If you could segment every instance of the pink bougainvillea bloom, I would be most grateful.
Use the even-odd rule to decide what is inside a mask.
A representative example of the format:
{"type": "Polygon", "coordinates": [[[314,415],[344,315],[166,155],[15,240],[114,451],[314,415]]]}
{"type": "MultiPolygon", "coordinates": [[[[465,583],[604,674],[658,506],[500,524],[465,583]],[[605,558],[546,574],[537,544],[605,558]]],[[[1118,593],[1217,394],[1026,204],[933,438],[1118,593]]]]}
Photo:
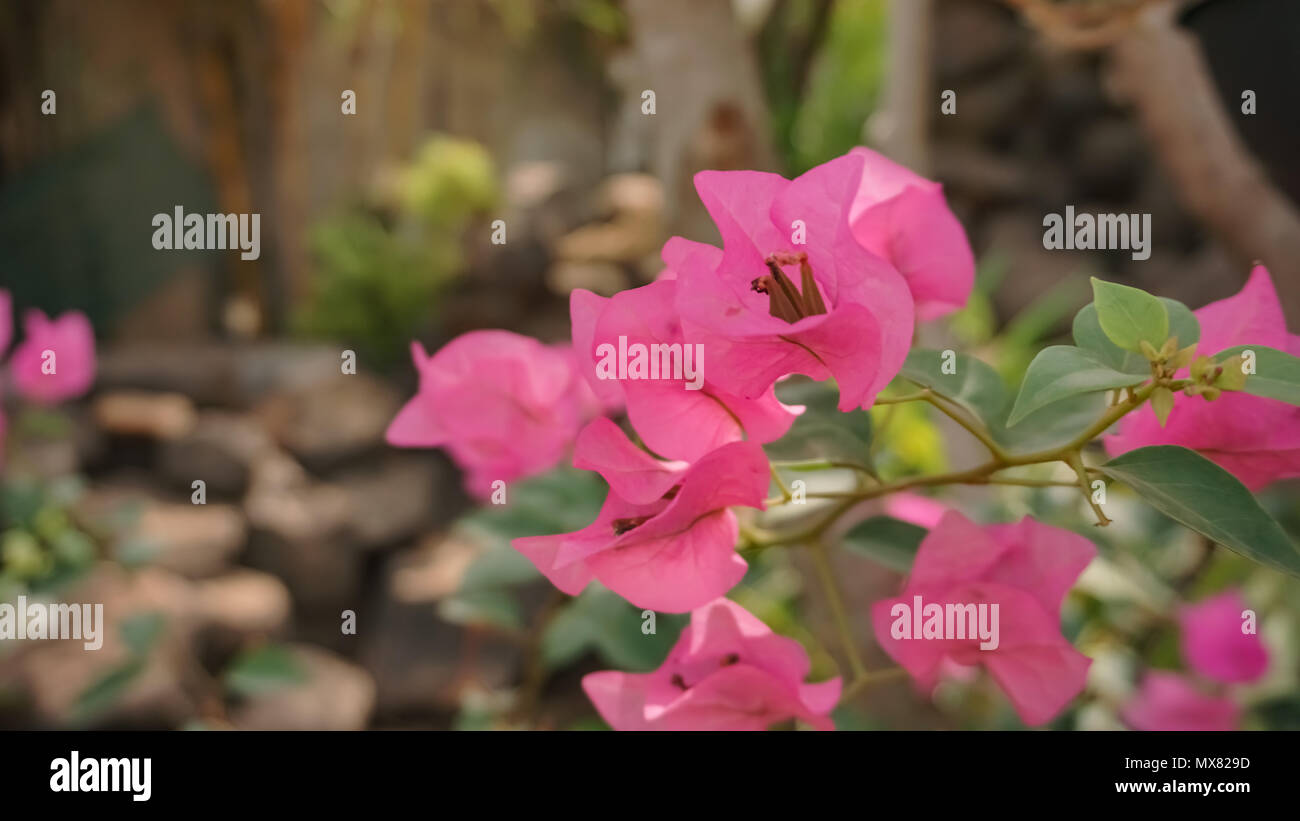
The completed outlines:
{"type": "Polygon", "coordinates": [[[946,512],[951,509],[946,504],[930,497],[905,492],[889,495],[884,501],[885,512],[890,516],[928,529],[934,528],[946,512]]]}
{"type": "MultiPolygon", "coordinates": [[[[1258,490],[1278,479],[1300,476],[1300,408],[1286,403],[1239,392],[1224,392],[1214,401],[1177,394],[1166,424],[1162,429],[1148,404],[1123,419],[1117,432],[1104,440],[1108,453],[1115,455],[1148,445],[1178,445],[1195,450],[1233,474],[1252,490],[1258,490]]],[[[1288,334],[1278,297],[1266,268],[1257,265],[1240,293],[1195,310],[1202,329],[1197,354],[1212,355],[1239,345],[1262,345],[1300,356],[1300,336],[1288,334]]]]}
{"type": "Polygon", "coordinates": [[[769,482],[769,465],[759,445],[751,442],[734,442],[718,448],[692,464],[661,462],[633,445],[612,421],[597,418],[581,432],[575,450],[575,466],[599,471],[612,488],[594,523],[575,533],[517,538],[512,544],[562,591],[575,596],[594,578],[638,607],[667,612],[686,612],[726,593],[743,577],[748,564],[734,551],[739,525],[729,506],[738,505],[762,509],[769,482]]]}
{"type": "Polygon", "coordinates": [[[864,157],[852,153],[816,167],[792,181],[775,174],[746,171],[704,171],[695,176],[696,187],[724,240],[722,249],[674,237],[663,248],[663,261],[678,274],[676,300],[686,340],[706,347],[710,379],[721,389],[748,398],[762,397],[781,376],[800,372],[820,381],[832,377],[839,383],[841,411],[870,406],[876,394],[898,373],[910,346],[914,322],[913,302],[905,279],[891,264],[865,249],[854,237],[848,219],[863,174],[864,157]]]}
{"type": "Polygon", "coordinates": [[[90,322],[80,311],[68,311],[52,321],[39,309],[29,309],[24,316],[24,340],[14,349],[10,362],[14,382],[19,392],[29,401],[50,404],[80,397],[89,390],[94,380],[96,361],[94,334],[90,322]]]}
{"type": "Polygon", "coordinates": [[[866,148],[858,147],[850,153],[863,157],[865,164],[858,190],[850,211],[853,234],[868,250],[891,263],[906,279],[915,303],[918,318],[926,321],[952,312],[966,305],[974,283],[975,261],[966,233],[948,206],[940,184],[928,180],[866,148]]]}
{"type": "Polygon", "coordinates": [[[593,411],[594,403],[576,370],[574,357],[567,346],[547,346],[533,339],[502,330],[480,330],[460,335],[430,357],[419,343],[412,343],[412,355],[421,378],[418,393],[405,405],[390,424],[385,437],[390,444],[400,447],[444,447],[466,474],[466,488],[477,497],[488,497],[496,480],[507,482],[543,472],[564,460],[582,423],[593,411]]]}
{"type": "Polygon", "coordinates": [[[662,666],[654,672],[640,675],[607,670],[586,675],[582,686],[606,722],[616,730],[761,730],[794,718],[817,729],[834,729],[829,714],[841,697],[840,678],[814,684],[803,683],[811,668],[807,654],[797,641],[774,634],[766,625],[739,605],[723,598],[694,609],[690,621],[662,666]]]}
{"type": "Polygon", "coordinates": [[[711,380],[705,345],[683,343],[681,325],[674,306],[678,282],[665,279],[606,298],[578,288],[571,296],[571,316],[575,350],[593,390],[608,402],[623,398],[631,424],[651,450],[668,458],[693,460],[726,443],[746,439],[762,443],[774,441],[786,433],[801,409],[780,404],[771,386],[759,398],[747,399],[722,391],[711,380]]]}
{"type": "Polygon", "coordinates": [[[1133,729],[1144,731],[1230,731],[1238,729],[1240,720],[1240,708],[1228,698],[1203,694],[1187,679],[1177,674],[1153,671],[1146,675],[1137,693],[1120,711],[1121,718],[1133,729]]]}
{"type": "Polygon", "coordinates": [[[1082,536],[1026,518],[1015,524],[981,528],[956,511],[947,512],[921,543],[903,593],[897,598],[874,603],[871,611],[878,643],[928,692],[935,688],[946,659],[967,666],[982,664],[999,684],[1027,725],[1039,725],[1049,720],[1082,690],[1090,661],[1065,640],[1060,631],[1060,610],[1066,592],[1095,555],[1094,545],[1082,536]],[[992,640],[983,640],[976,630],[983,625],[992,640]],[[932,620],[932,605],[938,607],[938,622],[932,620]],[[986,604],[984,621],[976,614],[986,604]]]}
{"type": "Polygon", "coordinates": [[[1197,604],[1183,607],[1179,613],[1183,656],[1193,670],[1205,676],[1226,683],[1255,681],[1265,674],[1269,663],[1268,653],[1256,633],[1242,631],[1246,623],[1242,613],[1248,609],[1238,590],[1230,590],[1197,604]]]}

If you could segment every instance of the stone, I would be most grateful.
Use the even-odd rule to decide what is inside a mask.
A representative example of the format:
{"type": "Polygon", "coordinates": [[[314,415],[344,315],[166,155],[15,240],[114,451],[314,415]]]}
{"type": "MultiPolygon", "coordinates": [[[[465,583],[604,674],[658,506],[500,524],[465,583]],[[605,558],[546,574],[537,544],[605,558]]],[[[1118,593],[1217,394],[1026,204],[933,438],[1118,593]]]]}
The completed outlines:
{"type": "Polygon", "coordinates": [[[116,390],[99,395],[93,403],[93,416],[99,427],[108,434],[163,440],[175,439],[189,433],[195,425],[197,416],[193,403],[183,394],[134,390],[116,390]]]}
{"type": "Polygon", "coordinates": [[[29,720],[39,727],[122,727],[164,729],[177,728],[197,712],[197,700],[190,688],[188,648],[196,626],[192,605],[194,588],[189,582],[165,570],[148,567],[132,573],[114,564],[106,562],[98,564],[84,579],[60,594],[63,601],[103,603],[102,647],[88,652],[79,641],[24,641],[15,654],[0,665],[0,687],[6,680],[30,702],[29,720]],[[158,613],[162,626],[139,671],[101,708],[87,713],[79,707],[88,689],[130,661],[130,651],[123,638],[122,628],[129,618],[158,613]]]}
{"type": "Polygon", "coordinates": [[[245,495],[244,508],[251,528],[246,564],[284,579],[299,609],[325,617],[355,602],[360,593],[362,563],[360,554],[351,546],[346,530],[351,512],[351,496],[342,488],[312,479],[291,457],[279,452],[257,460],[252,469],[249,493],[245,495]]]}
{"type": "Polygon", "coordinates": [[[245,637],[282,633],[287,628],[291,610],[291,599],[285,584],[274,576],[246,568],[238,568],[224,575],[197,582],[195,586],[195,608],[198,620],[205,626],[218,628],[245,637]]]}
{"type": "Polygon", "coordinates": [[[273,343],[255,343],[236,345],[211,343],[167,345],[144,344],[110,348],[99,353],[95,380],[100,390],[145,390],[183,394],[200,405],[233,408],[246,408],[274,393],[300,388],[339,373],[340,350],[334,346],[273,343]]]}
{"type": "Polygon", "coordinates": [[[353,731],[365,729],[374,710],[376,689],[374,681],[365,670],[329,652],[306,645],[290,645],[290,652],[306,674],[303,682],[244,698],[230,709],[230,722],[234,728],[246,730],[320,730],[353,731]]]}
{"type": "Polygon", "coordinates": [[[134,537],[156,548],[149,563],[191,578],[199,578],[216,574],[228,566],[245,545],[247,533],[246,523],[238,507],[229,505],[209,504],[203,505],[151,503],[143,509],[134,537]]]}
{"type": "Polygon", "coordinates": [[[336,476],[332,481],[348,497],[346,531],[356,547],[367,550],[386,547],[414,537],[433,523],[433,515],[438,498],[433,461],[425,455],[413,454],[396,454],[385,458],[376,467],[351,470],[336,476]]]}
{"type": "Polygon", "coordinates": [[[384,447],[384,433],[404,401],[388,384],[362,373],[345,375],[339,372],[336,353],[335,374],[305,387],[273,396],[258,408],[258,414],[274,438],[301,462],[314,471],[327,471],[368,452],[384,447]]]}
{"type": "Polygon", "coordinates": [[[247,490],[252,462],[275,447],[273,441],[258,421],[251,416],[221,411],[205,411],[200,413],[194,428],[184,435],[163,442],[158,455],[158,470],[180,492],[190,494],[194,480],[204,480],[209,497],[239,497],[247,490]]]}

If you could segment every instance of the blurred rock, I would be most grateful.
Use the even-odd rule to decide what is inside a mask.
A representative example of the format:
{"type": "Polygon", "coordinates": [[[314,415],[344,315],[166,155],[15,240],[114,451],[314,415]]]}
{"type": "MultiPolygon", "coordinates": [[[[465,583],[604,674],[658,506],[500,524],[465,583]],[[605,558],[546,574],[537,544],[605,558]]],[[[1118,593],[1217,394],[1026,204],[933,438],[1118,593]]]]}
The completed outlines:
{"type": "Polygon", "coordinates": [[[32,707],[31,720],[39,727],[132,727],[164,729],[178,727],[196,713],[187,649],[196,623],[192,611],[193,589],[190,583],[164,570],[149,568],[130,573],[115,564],[103,563],[59,598],[67,602],[103,604],[102,647],[87,651],[82,641],[24,641],[16,654],[0,666],[0,683],[7,678],[29,699],[32,707]],[[132,659],[121,629],[130,618],[158,614],[161,618],[161,630],[136,673],[98,709],[82,708],[83,700],[92,688],[126,665],[132,659]]]}
{"type": "Polygon", "coordinates": [[[987,231],[987,253],[994,254],[1007,261],[1009,268],[995,296],[995,303],[1002,318],[1014,316],[1044,294],[1071,278],[1083,278],[1103,270],[1104,258],[1097,253],[1085,251],[1047,250],[1042,245],[1044,213],[1027,210],[1001,212],[990,221],[987,231]]]}
{"type": "Polygon", "coordinates": [[[580,226],[559,239],[555,247],[556,257],[561,260],[589,263],[596,262],[613,262],[634,263],[649,253],[657,250],[664,238],[663,215],[664,202],[662,184],[651,175],[625,173],[613,175],[603,183],[597,193],[598,209],[611,215],[608,221],[580,226]]]}
{"type": "Polygon", "coordinates": [[[955,193],[981,207],[998,203],[1013,202],[1026,196],[1031,191],[1031,182],[1023,164],[965,142],[949,140],[938,141],[934,150],[934,178],[943,183],[949,195],[955,193]]]}
{"type": "Polygon", "coordinates": [[[1078,198],[1096,198],[1111,202],[1124,201],[1132,198],[1141,181],[1143,168],[1150,160],[1146,151],[1144,139],[1133,123],[1118,117],[1091,122],[1079,135],[1073,164],[1074,188],[1078,198]]]}
{"type": "Polygon", "coordinates": [[[378,715],[386,720],[456,712],[459,707],[462,688],[472,685],[495,689],[510,685],[517,677],[522,656],[519,646],[483,632],[452,625],[437,615],[437,603],[457,591],[466,570],[481,548],[470,540],[441,535],[424,538],[415,548],[393,556],[386,564],[384,590],[373,616],[373,626],[358,628],[365,640],[361,660],[375,676],[378,689],[378,715]]]}
{"type": "Polygon", "coordinates": [[[936,133],[941,136],[957,136],[994,142],[1012,137],[1022,127],[1033,107],[1038,76],[1030,65],[1020,62],[1002,69],[976,83],[962,86],[957,94],[955,115],[938,117],[936,133]]]}
{"type": "Polygon", "coordinates": [[[299,389],[278,394],[259,406],[258,413],[273,437],[309,468],[315,471],[326,471],[382,445],[384,433],[404,401],[388,384],[363,374],[340,374],[336,363],[334,375],[299,389]]]}
{"type": "Polygon", "coordinates": [[[251,528],[247,564],[283,578],[300,609],[320,613],[336,612],[356,600],[361,586],[361,556],[349,543],[345,530],[351,511],[351,497],[341,488],[311,479],[296,462],[282,452],[259,459],[253,466],[250,488],[243,505],[251,528]]]}
{"type": "Polygon", "coordinates": [[[198,578],[213,575],[228,566],[245,544],[247,532],[244,519],[237,506],[210,504],[203,505],[151,503],[143,509],[135,536],[153,546],[157,550],[150,563],[191,578],[198,578]]]}
{"type": "Polygon", "coordinates": [[[247,490],[252,463],[274,447],[272,440],[258,421],[253,417],[221,411],[205,411],[199,415],[194,427],[188,434],[166,441],[160,449],[158,468],[162,475],[182,491],[188,493],[195,479],[204,480],[208,494],[219,497],[238,497],[247,490]]]}
{"type": "Polygon", "coordinates": [[[387,593],[394,601],[407,603],[434,602],[455,592],[459,586],[466,570],[481,551],[480,545],[473,541],[453,535],[448,536],[432,535],[425,538],[414,548],[395,556],[390,564],[387,593]]]}
{"type": "Polygon", "coordinates": [[[227,574],[195,583],[195,608],[197,617],[203,625],[220,629],[242,636],[273,634],[282,632],[288,625],[291,608],[290,594],[284,584],[274,576],[245,568],[238,568],[227,574]]]}
{"type": "Polygon", "coordinates": [[[934,49],[936,79],[939,83],[962,81],[1005,64],[1018,56],[1032,40],[1032,35],[1017,19],[1015,13],[994,3],[974,3],[967,0],[944,0],[937,9],[933,41],[938,47],[934,49]]]}
{"type": "Polygon", "coordinates": [[[112,435],[140,436],[152,439],[169,440],[186,435],[193,429],[197,418],[193,403],[182,394],[129,390],[116,390],[99,395],[94,401],[93,414],[96,422],[102,430],[112,435]]]}
{"type": "Polygon", "coordinates": [[[340,373],[340,349],[331,346],[264,343],[236,345],[214,343],[170,346],[145,345],[106,349],[98,357],[96,379],[100,390],[131,389],[181,393],[198,404],[240,408],[248,407],[271,393],[299,388],[340,373]]]}
{"type": "Polygon", "coordinates": [[[611,296],[629,287],[629,279],[623,268],[613,263],[597,262],[558,262],[546,272],[547,287],[556,294],[567,295],[577,288],[589,290],[601,296],[611,296]]]}
{"type": "Polygon", "coordinates": [[[435,469],[430,459],[420,454],[397,454],[384,459],[375,467],[349,471],[336,476],[333,483],[348,496],[346,531],[355,545],[362,549],[376,549],[412,538],[432,524],[437,494],[435,483],[435,469]]]}
{"type": "Polygon", "coordinates": [[[236,729],[253,730],[332,730],[341,731],[365,729],[375,706],[375,683],[366,671],[326,651],[306,645],[292,645],[291,650],[295,659],[304,670],[307,679],[302,683],[246,698],[230,710],[230,722],[236,729]]]}

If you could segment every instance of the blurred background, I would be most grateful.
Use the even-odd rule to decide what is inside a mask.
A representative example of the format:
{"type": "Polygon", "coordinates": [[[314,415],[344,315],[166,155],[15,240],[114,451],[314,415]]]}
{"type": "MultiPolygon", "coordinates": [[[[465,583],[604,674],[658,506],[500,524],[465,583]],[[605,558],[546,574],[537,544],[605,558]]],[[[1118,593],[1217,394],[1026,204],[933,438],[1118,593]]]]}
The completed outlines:
{"type": "MultiPolygon", "coordinates": [[[[523,484],[507,511],[475,511],[442,453],[387,448],[382,432],[416,384],[407,345],[418,338],[431,350],[467,330],[498,326],[552,341],[568,338],[568,292],[579,286],[607,295],[651,280],[669,235],[717,240],[690,181],[698,169],[764,169],[792,176],[865,143],[941,183],[977,254],[980,275],[970,306],[923,336],[987,358],[1013,383],[1040,346],[1064,338],[1095,274],[1199,306],[1239,290],[1254,259],[1268,262],[1290,317],[1300,317],[1300,65],[1300,4],[1280,0],[397,0],[4,0],[0,5],[0,281],[16,310],[85,311],[96,329],[99,355],[94,393],[57,409],[21,408],[8,390],[0,602],[23,593],[106,603],[105,649],[91,653],[76,643],[0,644],[0,727],[568,728],[602,726],[577,684],[586,671],[657,667],[683,620],[660,615],[657,635],[643,636],[637,611],[601,589],[565,602],[507,545],[512,536],[577,529],[593,518],[603,486],[566,470],[523,484]],[[1042,217],[1065,210],[1151,214],[1153,253],[1044,251],[1042,217]],[[153,250],[151,217],[179,206],[187,213],[260,213],[262,252],[153,250]],[[193,477],[206,477],[206,505],[191,504],[193,477]],[[357,374],[341,374],[341,352],[356,352],[357,374]],[[492,243],[494,220],[504,220],[507,242],[492,243]]],[[[1141,598],[1244,586],[1258,601],[1297,601],[1294,581],[1215,551],[1134,503],[1129,522],[1100,536],[1135,556],[1138,590],[1085,590],[1086,608],[1067,616],[1067,635],[1115,663],[1177,666],[1176,635],[1141,598]]],[[[842,727],[1015,727],[1015,717],[989,688],[963,686],[927,705],[899,682],[837,717],[842,727]]],[[[822,676],[835,673],[819,604],[806,595],[798,557],[763,555],[735,596],[775,629],[805,641],[822,676]]],[[[1257,686],[1250,726],[1300,727],[1295,668],[1298,616],[1285,608],[1265,623],[1279,675],[1257,686]]],[[[953,502],[990,520],[1034,514],[1071,528],[1086,524],[1073,491],[983,488],[953,502]]],[[[892,471],[929,470],[970,456],[920,409],[890,426],[892,471]]],[[[1117,687],[1103,678],[1054,727],[1113,727],[1117,687]]],[[[897,589],[898,576],[841,556],[858,612],[897,589]]],[[[1295,488],[1280,488],[1265,503],[1298,533],[1295,488]]],[[[864,650],[880,663],[862,616],[864,650]]]]}

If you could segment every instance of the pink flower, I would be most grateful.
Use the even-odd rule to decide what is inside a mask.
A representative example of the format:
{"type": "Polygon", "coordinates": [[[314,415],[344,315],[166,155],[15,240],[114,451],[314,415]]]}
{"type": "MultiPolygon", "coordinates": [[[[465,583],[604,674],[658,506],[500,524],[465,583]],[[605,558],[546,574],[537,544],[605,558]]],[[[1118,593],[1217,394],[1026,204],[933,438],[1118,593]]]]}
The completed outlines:
{"type": "Polygon", "coordinates": [[[22,395],[30,401],[46,404],[51,404],[85,395],[93,383],[96,363],[93,330],[87,317],[79,311],[68,311],[52,321],[39,309],[29,309],[24,317],[25,338],[14,350],[10,363],[15,384],[22,395]]]}
{"type": "Polygon", "coordinates": [[[670,458],[693,460],[724,444],[746,438],[761,443],[772,442],[786,433],[800,410],[779,403],[771,386],[756,399],[746,399],[720,390],[708,377],[703,344],[684,344],[680,324],[674,305],[679,283],[669,278],[606,298],[578,288],[571,294],[571,316],[575,350],[591,388],[608,402],[624,399],[629,419],[650,450],[670,458]]]}
{"type": "Polygon", "coordinates": [[[963,228],[948,207],[940,184],[932,182],[868,149],[859,147],[849,153],[865,158],[864,171],[850,211],[850,220],[854,236],[868,250],[891,263],[906,279],[915,303],[918,319],[926,320],[939,317],[965,306],[973,286],[975,270],[974,256],[963,228]]]}
{"type": "Polygon", "coordinates": [[[1133,729],[1144,731],[1229,731],[1238,729],[1241,714],[1238,706],[1227,698],[1206,695],[1200,692],[1185,678],[1174,673],[1152,671],[1146,675],[1138,692],[1121,711],[1121,717],[1133,729]]]}
{"type": "MultiPolygon", "coordinates": [[[[1300,408],[1278,401],[1238,392],[1225,392],[1212,402],[1178,394],[1165,426],[1161,428],[1149,404],[1126,416],[1117,432],[1105,439],[1106,450],[1113,456],[1144,446],[1170,444],[1194,449],[1233,474],[1252,490],[1258,490],[1278,479],[1300,476],[1300,408]]],[[[1287,332],[1282,310],[1268,272],[1263,266],[1256,266],[1240,293],[1194,311],[1202,328],[1197,354],[1213,355],[1233,346],[1249,344],[1265,346],[1300,355],[1300,338],[1287,332]]]]}
{"type": "Polygon", "coordinates": [[[698,607],[662,667],[651,673],[638,675],[607,670],[586,675],[582,686],[606,722],[616,730],[763,730],[776,723],[795,718],[817,729],[834,729],[829,714],[839,700],[842,685],[839,677],[817,684],[803,683],[811,667],[806,652],[797,641],[777,635],[742,607],[724,598],[698,607]]]}
{"type": "Polygon", "coordinates": [[[595,403],[577,372],[571,351],[564,347],[547,346],[533,339],[502,330],[480,330],[458,336],[430,357],[419,343],[412,343],[412,355],[421,378],[418,393],[403,407],[387,429],[386,440],[396,447],[444,447],[466,474],[466,488],[481,499],[491,494],[493,481],[509,481],[543,472],[564,460],[583,421],[595,411],[595,403]]]}
{"type": "Polygon", "coordinates": [[[1270,658],[1257,634],[1243,632],[1243,612],[1248,609],[1238,591],[1230,590],[1197,604],[1181,608],[1179,618],[1182,634],[1182,654],[1192,669],[1203,675],[1225,683],[1255,681],[1265,674],[1270,658]]]}
{"type": "Polygon", "coordinates": [[[885,512],[892,517],[928,529],[934,528],[950,508],[944,503],[932,498],[913,493],[904,492],[888,495],[884,501],[885,512]]]}
{"type": "Polygon", "coordinates": [[[594,523],[575,533],[514,539],[513,546],[531,560],[557,588],[574,596],[594,578],[638,607],[668,612],[686,612],[724,594],[742,579],[748,564],[734,551],[739,525],[729,506],[740,505],[762,509],[769,482],[769,465],[759,445],[751,442],[733,442],[708,453],[693,464],[659,461],[634,446],[612,421],[596,418],[579,435],[575,450],[575,466],[598,471],[610,485],[610,492],[594,523]]]}
{"type": "Polygon", "coordinates": [[[687,342],[702,343],[708,353],[710,378],[720,389],[749,399],[763,396],[778,378],[797,371],[820,381],[832,377],[839,383],[841,411],[868,406],[899,370],[910,345],[914,320],[913,302],[904,277],[887,262],[866,250],[854,237],[848,221],[865,163],[863,155],[849,154],[817,167],[791,181],[774,174],[745,171],[704,171],[695,176],[696,189],[721,232],[723,249],[672,237],[663,248],[663,261],[678,274],[677,306],[687,342]]]}
{"type": "Polygon", "coordinates": [[[937,685],[945,660],[968,666],[983,664],[1011,700],[1022,720],[1033,726],[1048,721],[1082,690],[1090,660],[1074,649],[1060,633],[1059,618],[1064,595],[1095,554],[1093,544],[1081,536],[1025,518],[1016,524],[981,528],[956,511],[947,512],[921,543],[902,596],[873,604],[872,615],[876,636],[883,649],[912,675],[920,687],[929,692],[937,685]]]}

